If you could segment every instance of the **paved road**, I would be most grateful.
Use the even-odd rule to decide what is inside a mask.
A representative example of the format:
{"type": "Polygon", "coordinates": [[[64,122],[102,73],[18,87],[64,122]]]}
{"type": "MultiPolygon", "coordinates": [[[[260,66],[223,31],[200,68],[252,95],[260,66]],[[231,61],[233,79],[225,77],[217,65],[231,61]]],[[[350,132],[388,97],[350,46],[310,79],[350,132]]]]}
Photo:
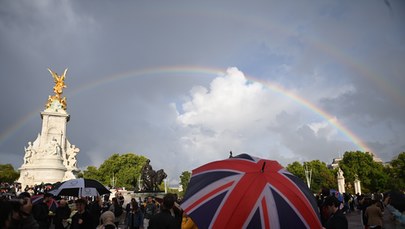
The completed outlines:
{"type": "MultiPolygon", "coordinates": [[[[346,214],[349,224],[349,229],[364,229],[364,227],[362,224],[361,219],[361,215],[360,211],[356,211],[354,212],[353,212],[346,214]]],[[[396,221],[391,220],[391,216],[387,209],[384,214],[384,223],[383,228],[386,229],[405,229],[405,225],[401,225],[396,221]]]]}

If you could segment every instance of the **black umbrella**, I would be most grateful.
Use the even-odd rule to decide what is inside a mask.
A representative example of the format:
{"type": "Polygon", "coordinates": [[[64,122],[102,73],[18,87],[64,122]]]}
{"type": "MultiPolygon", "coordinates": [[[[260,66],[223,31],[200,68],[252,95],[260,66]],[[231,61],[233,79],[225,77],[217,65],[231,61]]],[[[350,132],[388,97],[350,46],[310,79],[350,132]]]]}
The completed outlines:
{"type": "Polygon", "coordinates": [[[105,194],[109,194],[110,192],[106,187],[99,182],[95,180],[91,179],[79,178],[78,179],[74,179],[68,180],[59,185],[60,186],[53,190],[52,190],[48,192],[56,196],[75,196],[79,197],[84,196],[97,196],[105,194]]]}

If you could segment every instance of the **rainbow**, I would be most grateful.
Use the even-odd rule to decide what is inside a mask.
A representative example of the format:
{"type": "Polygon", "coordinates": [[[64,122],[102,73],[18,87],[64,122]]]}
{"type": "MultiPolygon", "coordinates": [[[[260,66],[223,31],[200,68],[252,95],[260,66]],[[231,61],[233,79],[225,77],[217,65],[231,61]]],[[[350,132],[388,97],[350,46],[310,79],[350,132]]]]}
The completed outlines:
{"type": "MultiPolygon", "coordinates": [[[[150,68],[139,70],[133,70],[112,75],[104,77],[98,80],[80,86],[73,89],[68,95],[72,97],[93,89],[110,83],[135,77],[143,77],[157,75],[173,75],[177,74],[181,76],[190,77],[190,74],[201,76],[201,75],[214,78],[225,74],[223,70],[215,68],[196,66],[166,66],[168,67],[150,68]]],[[[352,142],[362,151],[367,152],[371,152],[370,148],[354,133],[352,131],[337,120],[329,113],[321,109],[311,102],[300,96],[291,92],[279,85],[244,74],[248,81],[256,82],[277,93],[290,99],[306,108],[331,124],[338,130],[348,139],[352,142]]],[[[28,122],[34,118],[40,111],[40,109],[31,112],[26,115],[8,128],[0,136],[0,146],[9,138],[12,136],[28,122]]]]}

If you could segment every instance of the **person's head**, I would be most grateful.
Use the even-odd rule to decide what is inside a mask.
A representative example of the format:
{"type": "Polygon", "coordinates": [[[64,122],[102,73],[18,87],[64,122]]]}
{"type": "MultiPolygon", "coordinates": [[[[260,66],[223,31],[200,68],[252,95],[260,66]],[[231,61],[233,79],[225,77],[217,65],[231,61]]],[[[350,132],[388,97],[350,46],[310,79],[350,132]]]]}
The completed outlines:
{"type": "Polygon", "coordinates": [[[138,204],[135,199],[131,199],[131,204],[130,202],[133,211],[135,211],[139,208],[138,204]]]}
{"type": "Polygon", "coordinates": [[[77,199],[75,205],[76,203],[76,210],[80,213],[84,212],[87,204],[87,201],[85,199],[79,198],[81,199],[77,199]]]}
{"type": "Polygon", "coordinates": [[[66,199],[62,198],[61,200],[60,198],[59,205],[60,207],[64,207],[68,204],[67,203],[66,199]]]}
{"type": "Polygon", "coordinates": [[[173,208],[175,201],[175,196],[173,194],[169,193],[165,195],[163,199],[163,206],[165,209],[169,209],[173,208]]]}
{"type": "Polygon", "coordinates": [[[116,197],[113,197],[112,200],[112,204],[116,205],[117,203],[118,205],[118,201],[116,197]]]}
{"type": "Polygon", "coordinates": [[[152,203],[153,199],[152,196],[149,196],[147,200],[148,203],[152,203]]]}
{"type": "Polygon", "coordinates": [[[8,228],[12,226],[13,222],[14,221],[19,219],[19,215],[18,214],[20,206],[21,206],[19,202],[18,201],[0,200],[0,228],[8,228]]]}
{"type": "Polygon", "coordinates": [[[107,211],[103,213],[102,213],[100,217],[100,225],[109,225],[114,224],[115,218],[114,213],[111,211],[107,211]]]}
{"type": "Polygon", "coordinates": [[[31,198],[31,197],[30,193],[26,192],[23,192],[19,194],[17,198],[21,199],[26,198],[31,198]]]}
{"type": "Polygon", "coordinates": [[[326,198],[324,203],[327,208],[329,213],[331,214],[334,213],[338,210],[340,203],[338,199],[334,196],[330,196],[326,197],[326,198]]]}
{"type": "Polygon", "coordinates": [[[45,193],[43,198],[43,202],[47,203],[52,199],[53,195],[49,193],[45,193]]]}

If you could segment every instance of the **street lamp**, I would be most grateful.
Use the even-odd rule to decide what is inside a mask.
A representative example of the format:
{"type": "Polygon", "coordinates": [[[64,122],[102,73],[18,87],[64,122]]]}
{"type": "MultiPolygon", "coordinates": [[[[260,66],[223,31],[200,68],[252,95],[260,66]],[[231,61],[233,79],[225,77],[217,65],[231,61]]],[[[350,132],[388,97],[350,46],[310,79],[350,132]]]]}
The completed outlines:
{"type": "Polygon", "coordinates": [[[304,162],[305,166],[305,175],[308,187],[309,189],[311,185],[312,175],[312,169],[308,169],[308,165],[305,163],[304,162]]]}

